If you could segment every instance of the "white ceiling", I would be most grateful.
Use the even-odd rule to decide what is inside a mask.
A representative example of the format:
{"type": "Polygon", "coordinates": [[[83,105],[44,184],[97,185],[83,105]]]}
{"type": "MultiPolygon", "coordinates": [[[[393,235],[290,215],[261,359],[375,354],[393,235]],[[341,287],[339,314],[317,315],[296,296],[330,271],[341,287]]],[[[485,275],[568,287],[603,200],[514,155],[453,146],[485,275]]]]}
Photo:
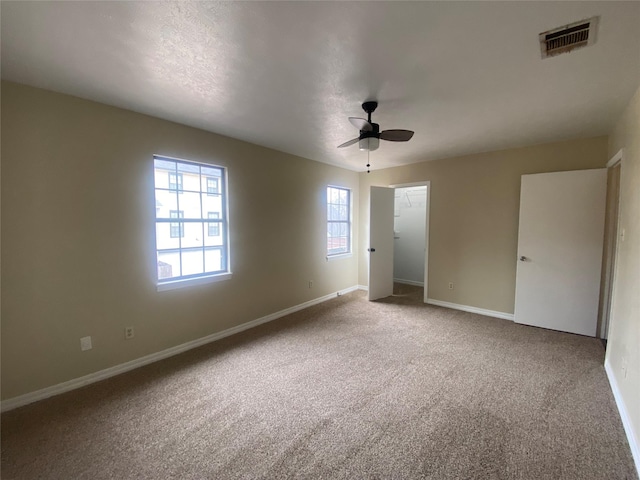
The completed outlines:
{"type": "Polygon", "coordinates": [[[608,133],[640,82],[640,2],[141,2],[1,2],[1,73],[5,79],[86,98],[208,130],[311,159],[363,171],[367,155],[355,146],[338,150],[336,146],[359,134],[346,117],[365,116],[359,105],[371,98],[380,101],[373,118],[383,129],[402,128],[417,132],[409,143],[384,142],[370,157],[374,169],[426,160],[608,133]],[[601,15],[596,45],[542,61],[538,33],[596,15],[601,15]]]}

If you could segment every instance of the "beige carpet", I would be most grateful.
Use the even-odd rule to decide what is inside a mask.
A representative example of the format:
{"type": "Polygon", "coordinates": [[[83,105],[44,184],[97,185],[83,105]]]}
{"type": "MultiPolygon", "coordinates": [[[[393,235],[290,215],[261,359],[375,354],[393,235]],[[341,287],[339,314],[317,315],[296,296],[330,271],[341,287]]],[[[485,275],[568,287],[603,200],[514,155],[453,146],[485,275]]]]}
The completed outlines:
{"type": "Polygon", "coordinates": [[[517,325],[511,322],[421,304],[419,289],[402,286],[398,296],[379,302],[367,302],[364,292],[351,293],[246,332],[114,378],[2,415],[2,479],[194,479],[303,478],[350,479],[366,478],[409,479],[637,479],[631,456],[602,364],[604,352],[599,340],[517,325]]]}

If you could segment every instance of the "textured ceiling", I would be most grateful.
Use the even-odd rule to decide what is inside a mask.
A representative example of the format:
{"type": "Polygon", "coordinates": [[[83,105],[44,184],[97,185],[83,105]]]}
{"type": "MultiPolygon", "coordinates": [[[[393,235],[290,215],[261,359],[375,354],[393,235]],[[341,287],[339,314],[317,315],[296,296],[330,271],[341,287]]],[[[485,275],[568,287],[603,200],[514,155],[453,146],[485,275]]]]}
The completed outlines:
{"type": "Polygon", "coordinates": [[[1,2],[2,75],[5,79],[86,98],[186,124],[316,160],[363,171],[367,156],[355,146],[339,150],[335,147],[358,134],[346,117],[364,115],[359,105],[368,98],[380,101],[373,118],[383,129],[404,128],[417,132],[409,143],[381,142],[380,149],[370,154],[373,168],[586,136],[607,134],[640,82],[640,2],[134,2],[1,2]],[[541,60],[538,33],[596,15],[601,15],[597,44],[568,54],[541,60]]]}

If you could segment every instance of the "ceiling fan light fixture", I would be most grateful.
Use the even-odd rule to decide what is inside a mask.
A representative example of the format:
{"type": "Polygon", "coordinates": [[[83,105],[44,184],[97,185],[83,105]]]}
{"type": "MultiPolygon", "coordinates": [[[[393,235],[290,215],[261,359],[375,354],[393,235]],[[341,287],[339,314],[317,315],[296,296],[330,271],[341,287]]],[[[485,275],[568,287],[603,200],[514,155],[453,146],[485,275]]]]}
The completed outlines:
{"type": "Polygon", "coordinates": [[[363,138],[359,140],[359,150],[364,151],[373,151],[378,149],[379,147],[379,138],[373,137],[369,137],[367,138],[363,138]]]}

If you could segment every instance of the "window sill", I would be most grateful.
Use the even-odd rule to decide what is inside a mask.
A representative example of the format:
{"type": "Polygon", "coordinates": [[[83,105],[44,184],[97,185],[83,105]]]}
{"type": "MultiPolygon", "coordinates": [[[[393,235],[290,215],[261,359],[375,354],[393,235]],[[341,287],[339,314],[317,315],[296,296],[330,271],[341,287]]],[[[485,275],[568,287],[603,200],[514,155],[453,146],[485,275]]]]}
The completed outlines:
{"type": "Polygon", "coordinates": [[[329,261],[352,257],[352,253],[348,253],[331,255],[326,256],[326,260],[329,261]]]}
{"type": "Polygon", "coordinates": [[[220,274],[187,279],[157,284],[157,290],[158,292],[178,289],[193,286],[213,283],[230,279],[233,273],[229,272],[220,274]]]}

